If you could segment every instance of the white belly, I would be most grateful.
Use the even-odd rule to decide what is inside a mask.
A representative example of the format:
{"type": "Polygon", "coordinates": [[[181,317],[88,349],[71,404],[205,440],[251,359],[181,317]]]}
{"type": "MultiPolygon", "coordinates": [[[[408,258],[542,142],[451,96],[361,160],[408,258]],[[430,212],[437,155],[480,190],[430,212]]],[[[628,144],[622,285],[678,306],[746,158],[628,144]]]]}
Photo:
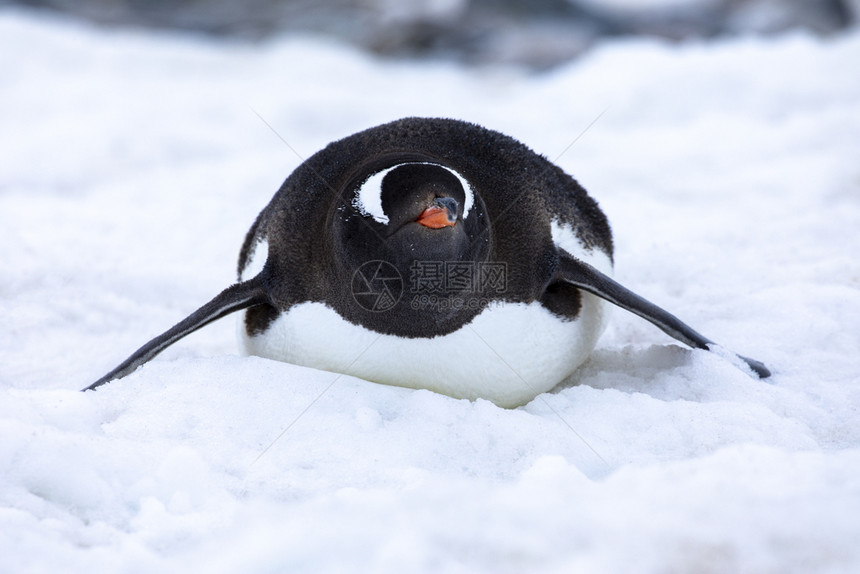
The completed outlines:
{"type": "Polygon", "coordinates": [[[452,334],[430,338],[402,338],[377,333],[345,321],[333,310],[321,303],[306,303],[296,306],[275,320],[264,334],[250,337],[240,328],[243,350],[249,354],[356,376],[374,382],[413,388],[424,388],[457,398],[474,399],[483,398],[503,407],[518,406],[551,389],[570,374],[588,357],[605,325],[606,302],[589,294],[583,294],[581,314],[576,321],[562,321],[538,304],[505,304],[486,309],[469,324],[452,334]]]}
{"type": "MultiPolygon", "coordinates": [[[[241,322],[239,330],[240,345],[245,353],[354,376],[378,383],[418,389],[427,389],[457,398],[489,400],[502,407],[516,407],[551,389],[568,376],[589,356],[606,325],[610,306],[604,300],[582,291],[580,314],[575,320],[562,320],[536,302],[529,304],[506,303],[488,306],[470,323],[451,334],[429,338],[403,338],[378,333],[344,320],[332,309],[321,303],[309,302],[295,306],[272,322],[264,333],[249,337],[241,322]]],[[[602,253],[583,250],[565,227],[554,225],[553,234],[558,246],[587,261],[605,273],[612,274],[611,261],[602,253]]]]}
{"type": "Polygon", "coordinates": [[[580,318],[574,321],[562,321],[537,303],[500,305],[486,309],[470,323],[452,334],[426,339],[410,339],[380,334],[344,320],[333,310],[321,303],[305,303],[296,306],[276,319],[264,334],[250,337],[240,328],[242,343],[245,353],[355,376],[369,381],[417,389],[427,389],[457,398],[470,399],[484,398],[504,407],[516,407],[551,389],[576,369],[590,354],[604,326],[605,301],[584,293],[580,318]]]}

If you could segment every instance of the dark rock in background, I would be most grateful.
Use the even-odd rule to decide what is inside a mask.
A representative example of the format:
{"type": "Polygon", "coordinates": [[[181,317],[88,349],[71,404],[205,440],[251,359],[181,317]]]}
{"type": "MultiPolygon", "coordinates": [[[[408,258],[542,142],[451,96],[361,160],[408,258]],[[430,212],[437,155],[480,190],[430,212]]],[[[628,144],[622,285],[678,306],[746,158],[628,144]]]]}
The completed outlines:
{"type": "Polygon", "coordinates": [[[379,54],[400,57],[429,57],[453,59],[473,64],[502,63],[523,65],[537,69],[548,68],[573,58],[602,38],[645,35],[677,40],[749,33],[766,34],[799,28],[830,35],[853,25],[860,14],[860,0],[429,0],[95,0],[0,0],[0,6],[16,5],[66,14],[103,25],[161,28],[256,40],[279,34],[302,32],[329,35],[379,54]]]}

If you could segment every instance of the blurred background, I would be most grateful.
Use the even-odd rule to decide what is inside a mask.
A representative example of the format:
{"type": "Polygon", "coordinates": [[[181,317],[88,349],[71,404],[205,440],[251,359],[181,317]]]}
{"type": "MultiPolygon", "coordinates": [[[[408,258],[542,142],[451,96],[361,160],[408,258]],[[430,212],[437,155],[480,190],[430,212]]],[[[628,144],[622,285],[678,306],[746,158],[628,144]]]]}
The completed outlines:
{"type": "Polygon", "coordinates": [[[248,41],[261,41],[273,36],[300,33],[332,37],[380,55],[401,58],[432,58],[474,64],[514,64],[537,70],[548,69],[571,60],[602,40],[644,35],[672,41],[755,34],[765,35],[800,29],[819,35],[832,35],[856,24],[860,15],[860,0],[402,0],[0,0],[0,6],[18,6],[89,21],[104,26],[164,29],[248,41]]]}

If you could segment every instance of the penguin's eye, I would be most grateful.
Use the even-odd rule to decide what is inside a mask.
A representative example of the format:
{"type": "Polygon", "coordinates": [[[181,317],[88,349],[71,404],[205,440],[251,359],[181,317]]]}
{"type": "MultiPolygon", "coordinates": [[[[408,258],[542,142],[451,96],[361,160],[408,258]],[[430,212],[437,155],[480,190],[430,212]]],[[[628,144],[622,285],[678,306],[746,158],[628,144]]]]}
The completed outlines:
{"type": "Polygon", "coordinates": [[[382,182],[386,175],[393,170],[406,165],[432,165],[448,171],[458,179],[463,189],[465,196],[463,218],[467,217],[474,202],[474,193],[470,184],[461,174],[446,166],[429,162],[406,162],[384,169],[369,176],[356,191],[352,203],[359,212],[366,217],[372,217],[375,221],[387,225],[390,218],[385,214],[382,204],[382,182]]]}

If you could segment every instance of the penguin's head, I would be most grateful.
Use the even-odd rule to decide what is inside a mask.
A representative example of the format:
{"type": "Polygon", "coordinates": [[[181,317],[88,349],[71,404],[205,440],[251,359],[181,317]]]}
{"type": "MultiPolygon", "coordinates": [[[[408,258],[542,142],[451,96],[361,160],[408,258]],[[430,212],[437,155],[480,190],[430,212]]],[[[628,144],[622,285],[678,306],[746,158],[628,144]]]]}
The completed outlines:
{"type": "Polygon", "coordinates": [[[362,298],[343,301],[356,308],[354,320],[368,326],[384,320],[390,326],[393,316],[406,325],[427,324],[438,330],[440,321],[462,322],[462,313],[472,315],[481,309],[471,308],[459,311],[432,305],[423,308],[414,304],[424,295],[433,296],[432,301],[449,300],[462,301],[465,295],[463,285],[469,286],[462,273],[476,273],[477,266],[489,259],[492,237],[489,219],[477,185],[456,169],[439,161],[401,157],[368,166],[345,187],[346,194],[332,222],[338,273],[341,279],[350,278],[351,294],[362,289],[366,279],[368,292],[381,292],[400,279],[401,295],[383,317],[365,313],[367,305],[362,298]],[[464,284],[445,282],[447,274],[456,270],[464,284]],[[422,274],[434,273],[434,282],[428,283],[422,274]],[[380,277],[386,278],[377,285],[373,282],[380,277]]]}
{"type": "Polygon", "coordinates": [[[440,163],[411,161],[397,164],[375,171],[352,190],[351,209],[340,234],[343,249],[353,264],[361,264],[368,260],[384,260],[407,272],[411,269],[415,261],[480,261],[487,256],[490,231],[485,210],[471,183],[462,175],[453,169],[440,163]]]}
{"type": "MultiPolygon", "coordinates": [[[[465,222],[467,196],[465,186],[469,184],[443,166],[431,164],[408,163],[387,170],[381,180],[379,190],[381,207],[388,220],[380,230],[380,222],[373,220],[373,229],[381,234],[386,244],[387,251],[396,259],[412,259],[416,257],[432,260],[462,260],[471,258],[470,247],[471,240],[465,222]]],[[[370,193],[376,192],[371,188],[370,193]]]]}

